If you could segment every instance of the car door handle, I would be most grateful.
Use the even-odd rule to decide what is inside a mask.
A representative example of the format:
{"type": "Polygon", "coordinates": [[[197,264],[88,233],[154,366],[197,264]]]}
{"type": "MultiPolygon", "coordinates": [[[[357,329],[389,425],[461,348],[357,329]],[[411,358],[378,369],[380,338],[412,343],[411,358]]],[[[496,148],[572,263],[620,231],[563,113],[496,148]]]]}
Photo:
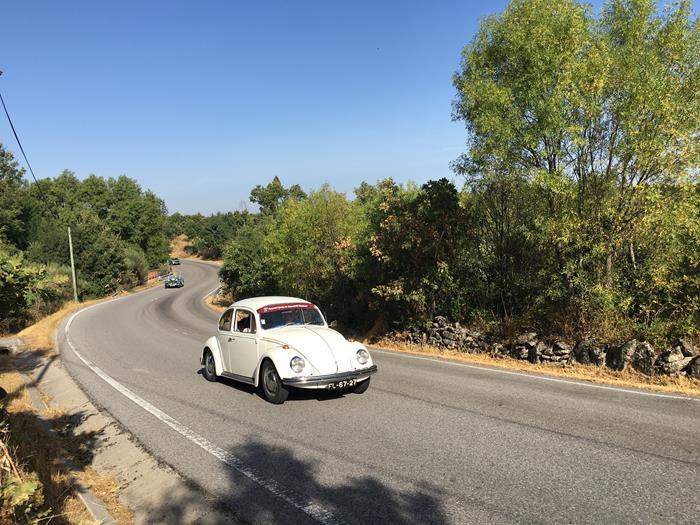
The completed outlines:
{"type": "Polygon", "coordinates": [[[232,337],[228,337],[228,341],[231,342],[235,340],[236,339],[232,337]]]}

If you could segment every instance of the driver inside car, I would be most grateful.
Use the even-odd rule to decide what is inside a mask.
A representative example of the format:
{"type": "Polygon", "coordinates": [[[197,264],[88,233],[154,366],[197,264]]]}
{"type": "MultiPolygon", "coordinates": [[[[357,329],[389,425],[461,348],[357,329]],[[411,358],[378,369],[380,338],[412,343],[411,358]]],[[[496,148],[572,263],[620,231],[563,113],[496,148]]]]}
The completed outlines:
{"type": "Polygon", "coordinates": [[[237,316],[236,327],[237,331],[244,333],[255,333],[255,322],[253,317],[250,313],[243,311],[238,311],[237,316]]]}

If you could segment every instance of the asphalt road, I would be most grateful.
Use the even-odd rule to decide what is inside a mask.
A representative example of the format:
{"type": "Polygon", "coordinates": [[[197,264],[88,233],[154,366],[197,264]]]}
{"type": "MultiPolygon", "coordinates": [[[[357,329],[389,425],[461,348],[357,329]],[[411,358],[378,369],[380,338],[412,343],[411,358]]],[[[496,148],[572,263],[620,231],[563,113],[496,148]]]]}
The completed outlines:
{"type": "Polygon", "coordinates": [[[676,396],[653,395],[564,381],[378,351],[372,352],[379,371],[364,395],[293,394],[283,406],[268,404],[252,388],[229,381],[210,383],[203,378],[198,360],[203,341],[214,331],[217,315],[201,304],[203,296],[217,285],[216,269],[206,264],[182,261],[185,288],[167,290],[160,287],[85,310],[70,322],[67,343],[63,327],[58,331],[65,365],[98,406],[105,408],[151,452],[212,495],[212,505],[224,505],[250,523],[698,523],[700,515],[700,402],[676,396]]]}

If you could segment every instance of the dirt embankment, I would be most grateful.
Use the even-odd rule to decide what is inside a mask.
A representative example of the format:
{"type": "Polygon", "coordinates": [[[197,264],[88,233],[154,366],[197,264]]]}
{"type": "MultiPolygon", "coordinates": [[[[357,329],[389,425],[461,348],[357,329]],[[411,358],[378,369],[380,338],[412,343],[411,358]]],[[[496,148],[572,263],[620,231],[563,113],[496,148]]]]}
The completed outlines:
{"type": "Polygon", "coordinates": [[[197,255],[193,254],[192,246],[192,242],[185,234],[181,234],[172,239],[171,244],[171,256],[182,259],[186,259],[197,260],[202,262],[206,262],[221,266],[223,264],[223,260],[219,259],[204,259],[197,255]]]}

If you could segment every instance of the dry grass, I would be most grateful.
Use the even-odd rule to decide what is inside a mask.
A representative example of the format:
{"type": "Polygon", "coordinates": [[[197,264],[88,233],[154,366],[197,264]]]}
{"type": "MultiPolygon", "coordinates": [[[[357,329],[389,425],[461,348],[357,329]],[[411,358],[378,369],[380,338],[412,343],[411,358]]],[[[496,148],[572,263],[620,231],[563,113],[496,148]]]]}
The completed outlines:
{"type": "Polygon", "coordinates": [[[223,313],[227,306],[218,303],[217,299],[210,296],[207,296],[204,301],[205,305],[211,309],[218,313],[223,313]]]}
{"type": "MultiPolygon", "coordinates": [[[[64,523],[85,525],[93,522],[85,508],[73,491],[73,476],[65,470],[64,461],[69,459],[80,465],[75,459],[76,453],[94,444],[94,433],[82,433],[76,436],[61,433],[71,426],[70,421],[63,413],[48,412],[44,415],[58,432],[50,432],[43,427],[36,411],[33,406],[23,378],[14,368],[11,356],[4,356],[0,362],[0,382],[8,393],[3,404],[8,413],[9,431],[7,435],[8,448],[12,453],[14,461],[18,466],[22,480],[35,480],[41,483],[41,492],[36,501],[39,510],[50,510],[47,519],[42,519],[41,523],[63,524],[64,523]]],[[[119,515],[125,518],[124,524],[134,521],[127,509],[120,509],[119,515]]],[[[13,519],[4,512],[0,511],[0,521],[13,519]]]]}
{"type": "Polygon", "coordinates": [[[187,258],[191,256],[187,249],[191,246],[191,242],[187,236],[183,234],[181,234],[172,239],[171,244],[171,256],[179,258],[187,258]]]}
{"type": "Polygon", "coordinates": [[[61,321],[67,316],[86,306],[102,301],[103,299],[80,303],[70,302],[65,304],[61,309],[42,319],[33,325],[26,328],[17,334],[24,342],[28,346],[44,353],[55,354],[53,335],[61,321]]]}
{"type": "Polygon", "coordinates": [[[89,466],[84,469],[80,476],[81,481],[90,488],[95,495],[99,497],[117,523],[126,525],[134,523],[134,516],[132,511],[119,502],[120,486],[118,480],[113,476],[99,474],[89,466]]]}
{"type": "Polygon", "coordinates": [[[592,365],[570,364],[563,365],[549,364],[536,364],[509,358],[494,358],[486,354],[473,354],[439,349],[434,347],[403,343],[387,339],[383,339],[370,345],[383,349],[404,353],[435,357],[452,361],[471,363],[500,368],[563,378],[575,379],[594,383],[649,390],[666,393],[673,393],[700,397],[700,382],[686,377],[654,376],[648,376],[629,370],[618,372],[607,368],[592,365]]]}
{"type": "Polygon", "coordinates": [[[214,297],[208,296],[204,299],[204,304],[217,313],[221,313],[232,304],[235,300],[232,295],[224,293],[223,294],[221,289],[214,297]]]}
{"type": "MultiPolygon", "coordinates": [[[[66,459],[80,467],[77,477],[101,499],[118,523],[133,523],[133,516],[130,510],[119,503],[119,484],[115,477],[97,474],[89,465],[94,450],[90,450],[95,438],[94,433],[83,433],[75,437],[69,431],[71,418],[60,409],[47,409],[44,415],[58,431],[58,435],[45,430],[40,424],[30,400],[21,375],[14,370],[15,364],[11,357],[5,356],[1,366],[0,383],[9,392],[7,408],[12,420],[12,441],[16,455],[43,485],[46,503],[56,517],[41,523],[66,523],[79,524],[92,523],[84,506],[73,492],[71,476],[66,473],[61,462],[66,459]]],[[[80,303],[69,302],[57,311],[17,334],[31,350],[25,350],[41,356],[56,356],[58,352],[54,345],[54,333],[64,318],[84,307],[110,300],[112,296],[80,303]]],[[[161,284],[159,280],[155,279],[126,292],[121,292],[119,297],[161,284]]]]}
{"type": "Polygon", "coordinates": [[[180,234],[171,240],[171,257],[174,257],[187,260],[193,260],[201,262],[209,263],[213,265],[219,266],[223,265],[223,260],[215,259],[203,259],[199,256],[192,255],[191,251],[187,250],[192,247],[190,239],[185,234],[180,234]]]}
{"type": "MultiPolygon", "coordinates": [[[[113,476],[99,474],[87,463],[80,463],[81,470],[77,474],[78,479],[94,493],[100,499],[117,523],[122,524],[133,523],[133,513],[118,502],[120,487],[118,480],[113,476]]],[[[82,445],[72,442],[65,451],[67,457],[71,457],[76,464],[75,457],[85,456],[85,450],[88,440],[84,440],[82,445]]],[[[44,416],[53,421],[60,422],[70,419],[62,409],[50,408],[44,411],[44,416]]],[[[64,427],[57,430],[68,433],[69,427],[64,427]]],[[[85,436],[92,436],[94,433],[84,433],[85,436]]],[[[91,450],[86,452],[90,454],[91,450]]]]}

